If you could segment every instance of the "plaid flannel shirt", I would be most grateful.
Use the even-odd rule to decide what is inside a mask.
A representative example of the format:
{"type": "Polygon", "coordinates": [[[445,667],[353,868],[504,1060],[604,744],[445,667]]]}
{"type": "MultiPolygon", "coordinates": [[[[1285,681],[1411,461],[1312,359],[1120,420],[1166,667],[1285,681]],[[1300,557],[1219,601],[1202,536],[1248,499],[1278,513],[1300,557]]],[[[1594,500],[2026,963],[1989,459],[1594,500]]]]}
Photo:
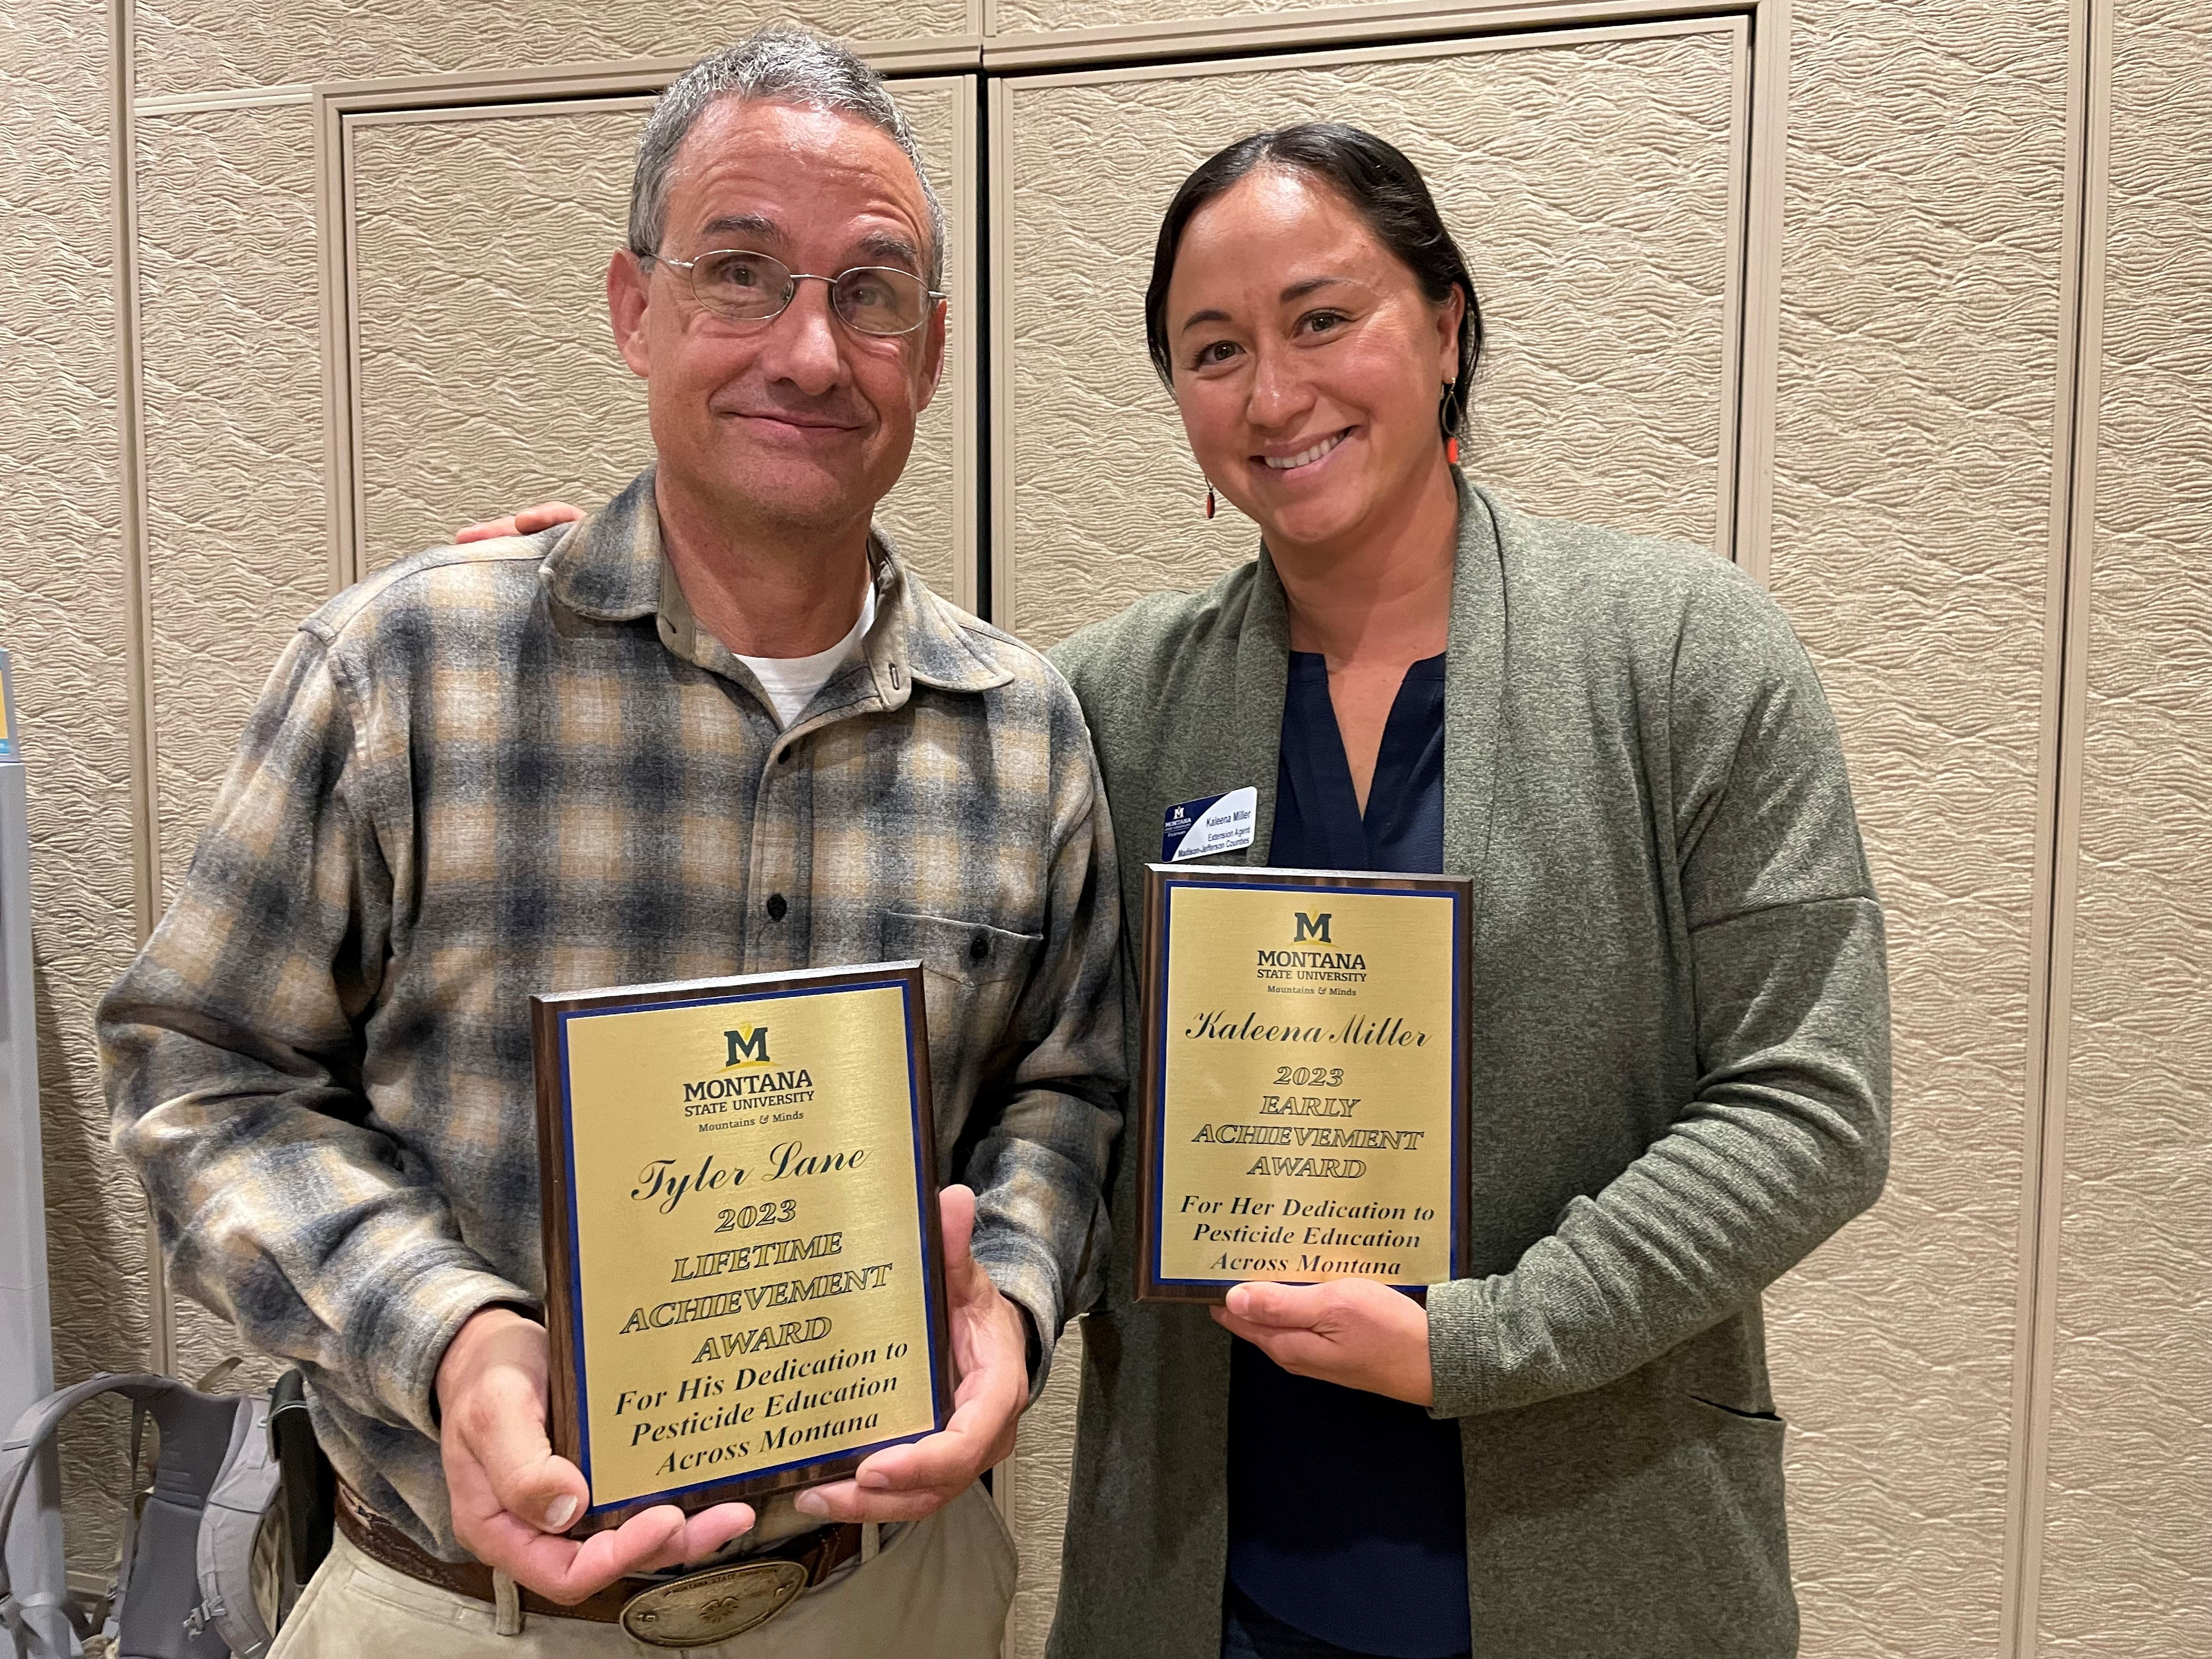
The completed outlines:
{"type": "Polygon", "coordinates": [[[1108,1233],[1102,1188],[1123,1081],[1115,864],[1106,804],[1075,697],[1038,654],[935,598],[878,541],[878,616],[858,658],[836,672],[787,732],[745,666],[695,623],[665,562],[649,471],[604,511],[563,532],[425,552],[354,586],[310,618],[278,661],[175,900],[100,1012],[114,1140],[151,1195],[172,1281],[236,1324],[253,1346],[306,1366],[317,1430],[341,1474],[374,1507],[440,1553],[457,1553],[434,1434],[434,1372],[460,1323],[489,1303],[543,1304],[529,993],[916,957],[924,962],[935,1118],[945,1171],[978,1192],[975,1254],[1039,1334],[1038,1385],[1056,1332],[1096,1294],[1108,1233]]]}

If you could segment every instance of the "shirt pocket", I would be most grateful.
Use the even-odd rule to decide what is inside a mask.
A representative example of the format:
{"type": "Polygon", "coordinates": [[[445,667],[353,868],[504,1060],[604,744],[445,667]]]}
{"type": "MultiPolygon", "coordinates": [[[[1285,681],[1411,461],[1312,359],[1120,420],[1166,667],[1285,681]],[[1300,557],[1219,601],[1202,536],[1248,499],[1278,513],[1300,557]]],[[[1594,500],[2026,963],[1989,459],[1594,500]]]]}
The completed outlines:
{"type": "MultiPolygon", "coordinates": [[[[1008,1028],[1014,1007],[1041,954],[1043,936],[1016,932],[981,922],[925,913],[885,912],[883,938],[887,959],[918,959],[923,965],[933,1103],[940,1152],[949,1152],[958,1139],[982,1082],[994,1066],[1006,1062],[1012,1045],[1008,1028]]],[[[945,1170],[942,1176],[949,1182],[960,1178],[958,1170],[945,1170]]]]}

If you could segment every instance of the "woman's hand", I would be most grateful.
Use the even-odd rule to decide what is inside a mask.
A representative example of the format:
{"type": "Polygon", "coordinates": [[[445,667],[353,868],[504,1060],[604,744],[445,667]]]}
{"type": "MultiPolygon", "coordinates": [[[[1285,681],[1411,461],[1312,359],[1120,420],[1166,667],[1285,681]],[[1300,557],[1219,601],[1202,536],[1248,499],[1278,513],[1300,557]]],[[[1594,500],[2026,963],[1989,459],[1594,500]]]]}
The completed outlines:
{"type": "Polygon", "coordinates": [[[568,503],[555,501],[522,508],[507,517],[479,522],[463,527],[453,533],[456,544],[491,538],[535,534],[556,525],[575,521],[586,516],[582,510],[568,503]]]}
{"type": "Polygon", "coordinates": [[[1225,1306],[1211,1310],[1215,1321],[1240,1338],[1251,1341],[1287,1371],[1428,1407],[1434,1398],[1426,1310],[1409,1297],[1370,1279],[1348,1278],[1308,1285],[1249,1282],[1229,1291],[1225,1306]]]}

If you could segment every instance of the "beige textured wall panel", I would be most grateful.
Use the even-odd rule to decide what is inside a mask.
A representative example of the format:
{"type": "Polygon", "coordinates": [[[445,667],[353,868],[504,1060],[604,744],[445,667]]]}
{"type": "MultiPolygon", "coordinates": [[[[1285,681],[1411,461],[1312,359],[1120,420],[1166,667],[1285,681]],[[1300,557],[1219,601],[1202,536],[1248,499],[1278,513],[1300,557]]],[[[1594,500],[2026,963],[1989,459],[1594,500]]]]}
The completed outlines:
{"type": "Polygon", "coordinates": [[[1019,1551],[1020,1573],[1009,1620],[1007,1659],[1042,1659],[1056,1601],[1070,1482],[1083,1357],[1082,1322],[1072,1322],[1059,1340],[1045,1391],[1023,1418],[1013,1461],[1008,1522],[1019,1551]]]}
{"type": "MultiPolygon", "coordinates": [[[[128,580],[123,556],[114,273],[107,209],[112,179],[106,10],[78,0],[12,0],[0,19],[0,216],[7,256],[0,261],[0,465],[10,497],[0,523],[0,643],[11,650],[28,780],[35,1006],[57,1374],[64,1380],[143,1365],[148,1353],[142,1195],[109,1155],[91,1024],[94,1005],[135,950],[128,580]]],[[[109,1419],[89,1422],[64,1437],[63,1475],[73,1566],[104,1570],[124,1486],[122,1439],[109,1419]]]]}
{"type": "Polygon", "coordinates": [[[1713,28],[1693,33],[1200,75],[1180,71],[1146,80],[1013,82],[1006,149],[1007,516],[998,618],[1042,646],[1159,588],[1196,588],[1254,551],[1255,528],[1229,507],[1209,524],[1200,513],[1205,484],[1143,348],[1141,302],[1159,216],[1187,171],[1226,142],[1262,128],[1323,117],[1354,121],[1391,138],[1420,166],[1466,250],[1489,331],[1466,455],[1470,473],[1525,507],[1711,542],[1717,524],[1729,263],[1735,35],[1713,28]]]}
{"type": "MultiPolygon", "coordinates": [[[[618,357],[606,314],[603,277],[609,256],[623,244],[633,153],[644,109],[592,102],[549,113],[357,125],[351,137],[362,544],[370,568],[447,539],[454,526],[553,495],[588,505],[603,502],[652,460],[643,387],[618,357]]],[[[952,593],[958,489],[973,487],[952,477],[957,372],[949,365],[946,381],[921,422],[908,471],[880,513],[904,552],[941,592],[952,593]]],[[[970,111],[956,82],[896,88],[957,234],[960,216],[952,125],[970,111]]],[[[962,303],[966,271],[949,258],[948,285],[962,303]]]]}
{"type": "Polygon", "coordinates": [[[1778,1401],[1796,1426],[1789,1443],[1793,1541],[1810,1659],[1956,1659],[1996,1650],[2012,1379],[2035,852],[2039,826],[2037,767],[2061,283],[2068,38],[2064,5],[1947,0],[1911,7],[1807,0],[1793,9],[1772,588],[1814,653],[1843,725],[1862,821],[1890,927],[1896,1047],[1895,1146],[1887,1196],[1768,1297],[1778,1401]]]}
{"type": "Polygon", "coordinates": [[[161,897],[181,876],[248,711],[293,629],[330,592],[325,510],[313,121],[305,106],[167,115],[138,124],[138,249],[148,577],[153,634],[157,816],[161,897]]]}
{"type": "Polygon", "coordinates": [[[2204,326],[2212,307],[2212,21],[2205,14],[2124,0],[2118,7],[2096,474],[2062,1239],[2040,1633],[2045,1655],[2204,1659],[2212,1653],[2212,353],[2204,326]]]}
{"type": "Polygon", "coordinates": [[[997,0],[994,19],[995,33],[1002,34],[1089,28],[1110,25],[1182,21],[1249,16],[1257,18],[1342,4],[1345,0],[997,0]]]}
{"type": "MultiPolygon", "coordinates": [[[[325,509],[313,120],[307,107],[296,106],[167,116],[141,121],[137,130],[137,245],[147,574],[151,635],[158,903],[181,878],[252,703],[295,627],[330,591],[325,509]]],[[[177,1374],[194,1378],[237,1347],[231,1327],[181,1297],[174,1304],[177,1374]]]]}
{"type": "Polygon", "coordinates": [[[855,45],[961,33],[969,27],[967,0],[811,0],[804,7],[728,7],[704,0],[649,0],[613,6],[593,0],[531,0],[528,4],[441,3],[441,0],[384,0],[369,6],[343,0],[280,0],[245,7],[231,0],[139,0],[136,11],[137,91],[143,95],[500,67],[701,56],[741,38],[762,23],[795,16],[855,45]]]}

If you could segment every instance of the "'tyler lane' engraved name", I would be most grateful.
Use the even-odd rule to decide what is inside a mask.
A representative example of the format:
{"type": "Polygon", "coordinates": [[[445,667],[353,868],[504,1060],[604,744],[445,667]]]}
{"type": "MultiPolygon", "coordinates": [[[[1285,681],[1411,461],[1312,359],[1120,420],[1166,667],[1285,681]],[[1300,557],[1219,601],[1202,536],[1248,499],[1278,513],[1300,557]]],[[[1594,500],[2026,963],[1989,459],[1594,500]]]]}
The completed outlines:
{"type": "MultiPolygon", "coordinates": [[[[659,1158],[647,1163],[629,1194],[634,1201],[651,1203],[664,1215],[673,1213],[680,1204],[697,1194],[735,1189],[749,1178],[746,1168],[717,1165],[718,1154],[709,1152],[702,1158],[697,1170],[678,1172],[676,1158],[659,1158]]],[[[869,1150],[864,1147],[809,1154],[802,1140],[780,1141],[769,1151],[764,1180],[770,1182],[857,1170],[866,1163],[869,1150]]]]}

